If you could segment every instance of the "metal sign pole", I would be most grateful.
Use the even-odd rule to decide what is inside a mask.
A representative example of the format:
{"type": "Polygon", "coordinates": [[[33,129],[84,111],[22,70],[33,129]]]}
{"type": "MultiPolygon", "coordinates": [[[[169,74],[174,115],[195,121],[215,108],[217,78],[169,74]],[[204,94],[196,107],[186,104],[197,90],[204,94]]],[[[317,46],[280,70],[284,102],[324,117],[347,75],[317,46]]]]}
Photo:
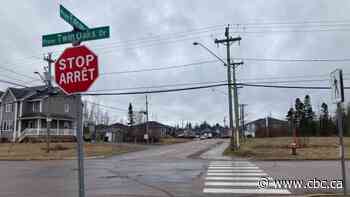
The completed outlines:
{"type": "Polygon", "coordinates": [[[342,103],[338,103],[337,106],[337,118],[339,133],[340,155],[342,172],[343,186],[344,194],[346,197],[347,193],[346,171],[345,162],[345,156],[343,138],[343,116],[342,107],[342,103]]]}
{"type": "MultiPolygon", "coordinates": [[[[78,161],[78,168],[79,186],[79,197],[85,197],[85,187],[84,170],[84,146],[83,148],[84,143],[83,136],[82,127],[83,125],[80,126],[80,128],[77,124],[77,143],[78,161]]],[[[78,125],[78,121],[81,121],[82,119],[80,111],[78,111],[78,115],[77,122],[78,125]]],[[[78,96],[81,97],[80,93],[78,96]]],[[[82,125],[82,122],[81,123],[82,125]]]]}
{"type": "Polygon", "coordinates": [[[345,196],[347,196],[347,190],[346,173],[345,160],[345,156],[343,138],[343,111],[342,104],[344,101],[344,95],[343,76],[342,71],[341,69],[337,69],[331,73],[331,78],[332,98],[333,102],[337,104],[337,111],[336,109],[337,115],[337,123],[338,127],[340,156],[342,174],[343,186],[343,191],[345,196]]]}

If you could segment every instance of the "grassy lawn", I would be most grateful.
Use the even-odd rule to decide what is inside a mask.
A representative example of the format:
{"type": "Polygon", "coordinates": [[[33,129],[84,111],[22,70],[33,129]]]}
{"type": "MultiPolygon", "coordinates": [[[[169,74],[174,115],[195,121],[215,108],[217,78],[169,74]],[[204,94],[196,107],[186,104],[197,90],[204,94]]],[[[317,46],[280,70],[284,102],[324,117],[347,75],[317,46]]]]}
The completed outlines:
{"type": "MultiPolygon", "coordinates": [[[[46,153],[46,143],[28,143],[18,144],[2,143],[0,146],[0,160],[46,160],[69,159],[74,159],[76,155],[76,143],[50,143],[50,153],[46,153]]],[[[142,150],[144,148],[142,146],[130,144],[94,144],[86,143],[84,147],[85,157],[102,156],[109,156],[121,154],[134,151],[142,150]]]]}
{"type": "MultiPolygon", "coordinates": [[[[306,138],[305,142],[305,146],[297,149],[297,155],[291,155],[291,149],[287,146],[293,142],[293,138],[289,137],[282,137],[280,138],[252,138],[241,144],[241,148],[237,151],[233,151],[229,148],[225,149],[224,155],[245,157],[258,160],[318,160],[339,159],[339,150],[338,146],[339,142],[337,137],[312,137],[306,138]]],[[[350,136],[344,139],[346,159],[350,159],[350,136]]],[[[303,143],[304,142],[303,138],[300,138],[300,142],[303,143]]]]}
{"type": "Polygon", "coordinates": [[[193,141],[192,139],[184,138],[177,138],[169,137],[167,138],[161,138],[159,143],[162,145],[169,145],[173,144],[182,143],[193,141]]]}

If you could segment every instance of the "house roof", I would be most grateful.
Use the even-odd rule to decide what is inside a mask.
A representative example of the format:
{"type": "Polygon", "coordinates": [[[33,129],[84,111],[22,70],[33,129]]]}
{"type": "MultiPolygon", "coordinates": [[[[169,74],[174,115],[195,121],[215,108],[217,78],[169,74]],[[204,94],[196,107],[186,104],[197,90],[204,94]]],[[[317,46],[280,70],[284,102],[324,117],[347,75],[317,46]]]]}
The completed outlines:
{"type": "MultiPolygon", "coordinates": [[[[287,121],[274,118],[270,117],[267,118],[269,123],[277,123],[286,124],[287,122],[287,121]]],[[[265,124],[266,122],[266,118],[262,118],[246,123],[249,124],[257,124],[261,123],[265,124]]]]}
{"type": "Polygon", "coordinates": [[[35,87],[19,88],[14,88],[10,87],[9,90],[12,92],[16,99],[21,99],[30,95],[35,94],[36,94],[37,91],[40,91],[45,89],[45,86],[33,86],[35,87]]]}
{"type": "MultiPolygon", "coordinates": [[[[172,127],[158,122],[156,121],[148,121],[148,127],[152,127],[154,128],[159,127],[172,128],[172,127]]],[[[142,124],[135,125],[135,127],[145,127],[146,123],[140,123],[142,124]]]]}
{"type": "MultiPolygon", "coordinates": [[[[45,85],[41,85],[43,86],[36,86],[24,88],[15,88],[11,87],[8,89],[12,92],[16,99],[25,99],[23,98],[32,99],[41,99],[47,96],[48,94],[48,90],[45,85]]],[[[63,93],[58,87],[54,87],[53,90],[56,94],[63,94],[63,93]]]]}
{"type": "Polygon", "coordinates": [[[120,123],[115,123],[111,125],[110,126],[110,127],[117,128],[122,128],[123,129],[124,128],[128,128],[128,126],[120,123]]]}

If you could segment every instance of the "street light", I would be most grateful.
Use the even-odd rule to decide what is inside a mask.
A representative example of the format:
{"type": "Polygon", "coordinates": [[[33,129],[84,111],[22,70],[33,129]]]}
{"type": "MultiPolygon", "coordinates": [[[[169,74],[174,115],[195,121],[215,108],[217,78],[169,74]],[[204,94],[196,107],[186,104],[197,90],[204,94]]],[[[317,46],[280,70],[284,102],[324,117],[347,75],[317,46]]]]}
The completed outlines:
{"type": "MultiPolygon", "coordinates": [[[[233,113],[232,100],[231,81],[231,65],[229,59],[229,58],[227,62],[217,55],[207,47],[204,45],[198,42],[193,42],[193,45],[198,45],[205,49],[206,50],[211,54],[214,56],[224,64],[224,66],[227,66],[227,70],[228,92],[229,116],[229,127],[232,133],[231,139],[231,143],[232,147],[234,145],[233,124],[233,113]]],[[[229,55],[227,56],[229,57],[229,55]]]]}
{"type": "Polygon", "coordinates": [[[206,50],[218,59],[226,66],[227,63],[220,57],[217,55],[207,47],[201,43],[197,42],[193,42],[193,46],[194,44],[195,46],[198,45],[205,49],[206,50]]]}

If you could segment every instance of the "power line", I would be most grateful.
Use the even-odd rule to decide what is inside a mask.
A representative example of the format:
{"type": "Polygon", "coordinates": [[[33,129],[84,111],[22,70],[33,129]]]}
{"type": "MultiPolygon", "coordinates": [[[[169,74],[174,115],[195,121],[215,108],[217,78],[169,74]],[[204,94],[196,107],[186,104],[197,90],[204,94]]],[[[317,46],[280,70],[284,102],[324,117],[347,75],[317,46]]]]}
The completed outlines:
{"type": "Polygon", "coordinates": [[[283,59],[265,58],[248,58],[242,57],[244,58],[232,58],[236,60],[253,61],[257,61],[262,62],[260,61],[273,62],[349,62],[350,60],[350,58],[332,59],[283,59]]]}
{"type": "Polygon", "coordinates": [[[13,82],[6,80],[0,79],[0,83],[4,83],[16,86],[18,86],[22,87],[27,88],[28,86],[20,84],[20,83],[13,82]]]}
{"type": "MultiPolygon", "coordinates": [[[[206,64],[219,62],[219,60],[206,60],[202,61],[196,62],[191,63],[178,65],[168,66],[163,66],[145,69],[128,70],[122,71],[118,71],[101,73],[100,75],[111,75],[120,74],[135,73],[144,72],[155,71],[173,69],[183,68],[195,66],[202,64],[206,64]]],[[[350,58],[332,59],[284,59],[264,58],[233,58],[234,60],[253,61],[258,61],[279,62],[349,62],[350,58]]]]}
{"type": "MultiPolygon", "coordinates": [[[[184,91],[200,89],[205,89],[223,86],[233,85],[234,84],[222,83],[220,84],[207,85],[201,86],[197,86],[182,88],[168,89],[158,90],[144,91],[124,92],[119,92],[115,93],[111,92],[103,93],[89,93],[91,92],[84,93],[81,95],[92,96],[99,96],[106,95],[104,96],[113,95],[128,95],[149,94],[154,94],[158,93],[175,92],[184,91]]],[[[277,85],[273,85],[257,84],[237,83],[235,84],[237,85],[251,87],[271,88],[292,89],[317,89],[321,90],[326,89],[331,89],[331,87],[323,86],[297,86],[277,85]]],[[[350,89],[350,87],[346,87],[343,89],[350,89]]]]}
{"type": "MultiPolygon", "coordinates": [[[[137,87],[121,88],[102,89],[92,90],[88,92],[90,93],[102,92],[107,91],[119,91],[126,90],[145,89],[163,88],[172,87],[180,87],[194,85],[211,85],[223,83],[228,82],[225,80],[221,80],[219,81],[214,81],[200,82],[180,83],[171,84],[167,84],[152,86],[141,86],[137,87]]],[[[329,79],[304,79],[302,80],[293,80],[273,81],[256,81],[250,80],[252,81],[246,80],[248,81],[241,81],[238,83],[244,84],[248,84],[252,85],[257,84],[269,84],[288,83],[299,83],[312,82],[316,82],[329,81],[329,79]]],[[[343,80],[347,80],[349,79],[345,79],[343,80]]]]}
{"type": "Polygon", "coordinates": [[[109,72],[99,74],[101,75],[107,75],[122,74],[131,73],[146,72],[153,71],[166,70],[171,69],[184,68],[193,66],[197,66],[201,64],[205,64],[218,62],[218,60],[207,60],[203,61],[191,63],[179,65],[170,66],[156,67],[147,69],[129,70],[123,71],[109,72]]]}
{"type": "Polygon", "coordinates": [[[234,23],[230,24],[233,26],[242,25],[248,25],[252,26],[257,25],[292,25],[309,24],[323,24],[346,23],[350,23],[350,20],[345,19],[343,20],[313,20],[295,21],[273,21],[265,22],[267,21],[256,22],[238,23],[234,23]]]}
{"type": "Polygon", "coordinates": [[[106,108],[113,110],[126,112],[127,110],[120,108],[112,106],[108,106],[108,105],[101,104],[94,102],[85,100],[86,102],[92,104],[106,108]]]}
{"type": "Polygon", "coordinates": [[[126,88],[108,89],[101,89],[88,91],[91,92],[95,92],[112,91],[128,90],[137,89],[148,89],[159,88],[170,87],[185,86],[192,85],[205,84],[209,84],[222,83],[227,81],[214,81],[210,82],[197,82],[187,83],[169,84],[164,85],[150,86],[146,86],[134,87],[126,88]]]}

